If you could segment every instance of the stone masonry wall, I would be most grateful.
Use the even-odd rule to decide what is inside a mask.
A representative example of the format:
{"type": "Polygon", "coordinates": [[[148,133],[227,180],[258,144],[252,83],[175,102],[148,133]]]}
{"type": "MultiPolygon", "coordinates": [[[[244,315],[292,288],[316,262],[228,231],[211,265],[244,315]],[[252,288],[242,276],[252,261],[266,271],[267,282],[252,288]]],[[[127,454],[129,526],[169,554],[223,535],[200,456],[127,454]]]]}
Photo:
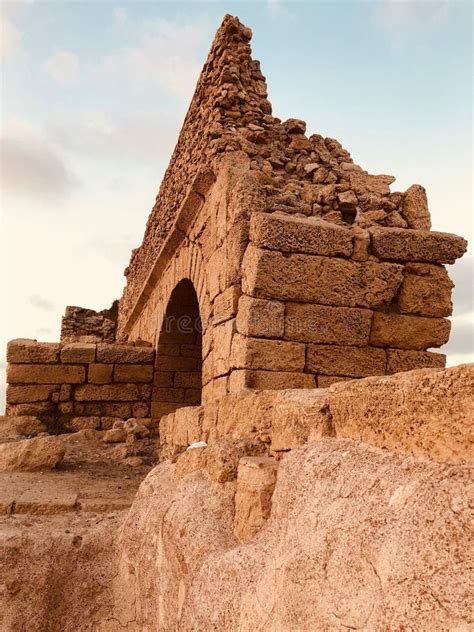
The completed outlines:
{"type": "Polygon", "coordinates": [[[259,184],[265,212],[280,210],[292,214],[321,217],[335,224],[359,226],[365,228],[374,225],[402,228],[430,229],[431,225],[425,189],[415,184],[404,193],[391,191],[390,186],[396,178],[389,175],[372,175],[353,162],[350,154],[334,139],[314,134],[307,138],[305,121],[294,119],[283,121],[272,115],[272,107],[267,97],[267,86],[258,61],[252,59],[250,43],[252,32],[234,17],[227,15],[217,33],[199,79],[175,149],[147,223],[142,245],[132,252],[130,263],[125,272],[127,284],[120,302],[119,319],[119,335],[123,337],[124,327],[141,293],[156,259],[191,185],[199,172],[204,169],[219,170],[218,164],[224,155],[242,152],[249,158],[251,173],[259,184]]]}
{"type": "Polygon", "coordinates": [[[149,418],[155,353],[151,347],[95,343],[48,343],[21,339],[9,341],[7,353],[7,415],[33,415],[60,421],[62,425],[78,429],[85,427],[100,429],[110,428],[116,419],[149,418]]]}

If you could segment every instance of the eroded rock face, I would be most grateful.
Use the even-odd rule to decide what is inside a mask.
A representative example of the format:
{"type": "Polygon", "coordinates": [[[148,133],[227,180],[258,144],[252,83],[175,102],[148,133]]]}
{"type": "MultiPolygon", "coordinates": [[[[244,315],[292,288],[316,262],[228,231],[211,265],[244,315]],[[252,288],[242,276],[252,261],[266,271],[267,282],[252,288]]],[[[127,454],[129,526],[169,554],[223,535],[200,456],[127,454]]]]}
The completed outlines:
{"type": "Polygon", "coordinates": [[[176,482],[173,473],[176,466],[164,464],[155,469],[144,482],[122,530],[121,573],[116,583],[115,615],[122,626],[133,617],[136,630],[202,630],[367,629],[464,629],[469,619],[464,563],[468,545],[467,468],[460,466],[446,466],[391,453],[353,441],[328,439],[292,451],[280,462],[270,518],[255,538],[245,545],[238,545],[233,532],[233,487],[213,483],[203,471],[195,471],[176,482]]]}

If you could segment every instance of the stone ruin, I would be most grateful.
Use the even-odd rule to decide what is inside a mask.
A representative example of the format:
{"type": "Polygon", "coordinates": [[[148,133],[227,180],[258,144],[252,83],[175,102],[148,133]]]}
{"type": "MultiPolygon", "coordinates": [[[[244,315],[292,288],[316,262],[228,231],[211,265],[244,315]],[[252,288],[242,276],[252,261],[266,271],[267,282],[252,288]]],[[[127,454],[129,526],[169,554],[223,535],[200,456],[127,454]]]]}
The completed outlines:
{"type": "Polygon", "coordinates": [[[184,406],[209,403],[248,389],[324,388],[335,382],[426,367],[444,367],[445,355],[427,350],[445,344],[449,338],[452,284],[444,265],[453,263],[467,250],[464,238],[432,230],[425,189],[415,184],[404,192],[391,192],[392,175],[371,175],[358,166],[338,141],[315,134],[307,136],[305,122],[293,118],[283,122],[273,115],[259,62],[251,58],[251,31],[233,17],[227,15],[216,35],[146,227],[142,245],[134,250],[125,273],[126,285],[120,301],[101,313],[76,307],[67,307],[59,344],[20,340],[11,341],[8,350],[7,414],[66,416],[80,426],[83,417],[100,429],[129,416],[158,419],[184,406]]]}
{"type": "Polygon", "coordinates": [[[367,174],[334,139],[305,135],[305,123],[294,119],[283,122],[273,116],[259,64],[250,57],[250,31],[235,18],[226,16],[213,44],[139,248],[132,252],[123,298],[102,312],[68,306],[58,344],[19,339],[8,343],[7,416],[0,425],[0,630],[99,632],[306,630],[468,630],[472,622],[468,567],[474,370],[468,365],[444,369],[445,355],[427,350],[448,342],[452,284],[445,269],[466,251],[464,238],[432,231],[424,188],[416,184],[403,193],[391,192],[392,176],[367,174]]]}

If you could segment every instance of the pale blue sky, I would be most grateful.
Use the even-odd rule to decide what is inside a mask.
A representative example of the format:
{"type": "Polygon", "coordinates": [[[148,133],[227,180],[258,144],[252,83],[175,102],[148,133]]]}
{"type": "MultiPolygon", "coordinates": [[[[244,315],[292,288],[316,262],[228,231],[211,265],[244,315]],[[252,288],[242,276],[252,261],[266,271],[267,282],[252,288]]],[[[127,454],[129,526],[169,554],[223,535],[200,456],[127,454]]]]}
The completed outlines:
{"type": "MultiPolygon", "coordinates": [[[[380,1],[286,2],[278,0],[255,2],[94,2],[24,1],[2,3],[1,55],[2,191],[2,322],[0,358],[4,357],[5,340],[15,337],[58,339],[60,318],[67,303],[102,309],[121,293],[130,250],[140,243],[144,227],[212,38],[226,12],[236,15],[253,30],[253,55],[261,61],[276,116],[306,119],[309,131],[336,138],[351,152],[355,161],[374,173],[390,173],[398,178],[391,190],[404,190],[414,182],[426,186],[435,228],[473,237],[472,202],[472,3],[452,0],[433,2],[380,1]]],[[[458,285],[450,357],[450,363],[472,360],[472,254],[451,271],[458,285]]]]}

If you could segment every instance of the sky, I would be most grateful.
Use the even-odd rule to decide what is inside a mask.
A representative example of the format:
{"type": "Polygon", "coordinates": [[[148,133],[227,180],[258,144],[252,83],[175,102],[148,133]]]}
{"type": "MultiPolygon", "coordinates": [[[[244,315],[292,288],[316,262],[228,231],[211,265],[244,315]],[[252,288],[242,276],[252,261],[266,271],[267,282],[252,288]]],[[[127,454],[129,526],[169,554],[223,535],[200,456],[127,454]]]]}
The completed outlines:
{"type": "Polygon", "coordinates": [[[365,170],[397,176],[392,192],[419,183],[427,188],[433,228],[466,236],[471,245],[467,255],[448,270],[455,282],[452,339],[442,350],[448,354],[448,365],[474,361],[472,166],[472,3],[459,0],[420,1],[388,0],[376,1],[286,2],[282,0],[189,2],[19,0],[1,3],[0,32],[0,156],[1,254],[0,381],[4,383],[6,341],[19,336],[52,342],[59,339],[60,323],[66,304],[103,309],[121,295],[131,249],[140,245],[147,219],[216,29],[227,12],[237,16],[253,30],[253,57],[261,61],[275,115],[281,118],[300,118],[306,120],[308,132],[337,138],[365,170]]]}

